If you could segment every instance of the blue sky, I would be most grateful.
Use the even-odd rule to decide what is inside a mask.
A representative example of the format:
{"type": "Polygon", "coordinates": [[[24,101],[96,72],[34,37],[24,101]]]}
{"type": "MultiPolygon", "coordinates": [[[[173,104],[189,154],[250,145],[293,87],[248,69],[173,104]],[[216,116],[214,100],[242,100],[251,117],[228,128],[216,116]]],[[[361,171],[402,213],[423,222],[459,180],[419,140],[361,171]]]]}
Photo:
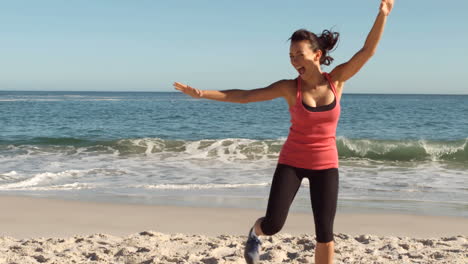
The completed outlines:
{"type": "MultiPolygon", "coordinates": [[[[201,89],[250,89],[264,87],[277,80],[294,78],[298,75],[289,62],[289,44],[287,40],[296,29],[305,28],[317,33],[332,28],[342,34],[337,48],[331,55],[336,61],[329,67],[324,67],[325,72],[347,60],[361,48],[377,14],[380,0],[356,1],[333,0],[325,1],[230,1],[226,0],[168,1],[22,1],[2,1],[0,12],[0,90],[65,90],[136,91],[173,91],[172,82],[179,81],[201,89]]],[[[431,93],[468,94],[468,52],[467,15],[468,1],[460,0],[445,1],[427,0],[397,0],[376,54],[355,77],[346,83],[345,93],[431,93]]]]}

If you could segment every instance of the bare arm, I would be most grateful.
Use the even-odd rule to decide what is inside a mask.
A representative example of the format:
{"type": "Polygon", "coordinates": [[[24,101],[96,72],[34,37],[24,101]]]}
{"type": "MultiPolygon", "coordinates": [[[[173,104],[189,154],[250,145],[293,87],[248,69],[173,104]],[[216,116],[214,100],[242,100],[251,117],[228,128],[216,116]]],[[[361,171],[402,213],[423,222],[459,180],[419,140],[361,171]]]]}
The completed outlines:
{"type": "Polygon", "coordinates": [[[382,0],[380,7],[379,13],[369,34],[368,35],[364,45],[349,61],[338,66],[332,70],[330,74],[333,81],[341,82],[345,82],[357,73],[364,65],[375,53],[379,42],[383,33],[387,18],[390,12],[393,7],[394,0],[382,0]]]}
{"type": "Polygon", "coordinates": [[[270,100],[280,97],[284,97],[286,95],[285,90],[286,86],[285,82],[287,82],[286,80],[282,80],[274,83],[264,88],[255,89],[251,90],[238,90],[240,89],[219,91],[213,90],[201,90],[191,87],[187,85],[176,82],[174,84],[175,89],[195,98],[201,98],[219,101],[237,103],[246,103],[270,100]]]}

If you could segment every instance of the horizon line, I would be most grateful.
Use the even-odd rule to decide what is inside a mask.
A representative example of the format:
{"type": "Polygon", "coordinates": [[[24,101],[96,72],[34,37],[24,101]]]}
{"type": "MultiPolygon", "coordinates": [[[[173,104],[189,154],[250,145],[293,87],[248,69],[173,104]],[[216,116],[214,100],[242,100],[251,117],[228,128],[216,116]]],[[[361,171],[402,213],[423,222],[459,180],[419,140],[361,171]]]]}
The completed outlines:
{"type": "MultiPolygon", "coordinates": [[[[121,90],[123,91],[115,90],[72,90],[68,91],[62,90],[1,90],[0,88],[0,92],[95,92],[124,93],[181,93],[183,92],[175,91],[147,91],[143,90],[137,91],[121,90]]],[[[468,95],[468,91],[466,94],[454,93],[413,93],[380,93],[358,92],[343,92],[343,94],[368,95],[380,94],[383,95],[461,95],[463,96],[468,95]]]]}

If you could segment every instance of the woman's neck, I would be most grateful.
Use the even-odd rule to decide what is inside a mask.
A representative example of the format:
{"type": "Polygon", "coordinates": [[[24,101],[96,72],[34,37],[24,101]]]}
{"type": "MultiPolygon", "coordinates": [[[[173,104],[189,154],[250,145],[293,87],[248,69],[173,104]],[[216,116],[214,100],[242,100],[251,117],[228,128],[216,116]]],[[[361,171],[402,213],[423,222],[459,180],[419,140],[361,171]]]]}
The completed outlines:
{"type": "Polygon", "coordinates": [[[310,89],[314,89],[321,85],[324,81],[325,79],[322,72],[319,70],[315,71],[314,71],[309,78],[303,78],[302,76],[300,77],[302,80],[302,84],[303,88],[310,89]]]}

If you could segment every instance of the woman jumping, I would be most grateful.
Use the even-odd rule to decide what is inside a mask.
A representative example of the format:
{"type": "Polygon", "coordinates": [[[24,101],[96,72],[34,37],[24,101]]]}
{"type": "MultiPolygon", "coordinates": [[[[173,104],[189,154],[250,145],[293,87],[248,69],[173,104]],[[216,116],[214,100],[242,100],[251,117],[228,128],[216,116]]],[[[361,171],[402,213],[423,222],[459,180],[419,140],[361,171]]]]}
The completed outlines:
{"type": "Polygon", "coordinates": [[[315,264],[333,263],[334,251],[334,242],[333,227],[337,204],[339,175],[338,170],[338,154],[336,144],[336,130],[340,114],[340,101],[345,82],[355,75],[375,53],[389,14],[393,6],[394,0],[381,0],[379,13],[362,49],[357,52],[349,61],[336,67],[329,73],[322,72],[321,65],[330,65],[333,60],[328,54],[334,47],[339,37],[338,33],[325,30],[319,35],[303,29],[298,30],[291,35],[290,54],[291,65],[298,71],[299,75],[295,80],[280,80],[264,88],[249,90],[234,90],[216,91],[200,90],[175,81],[174,88],[192,97],[237,103],[246,103],[264,101],[282,97],[287,101],[292,123],[288,137],[281,150],[271,186],[266,215],[258,219],[250,230],[244,253],[246,263],[258,263],[261,243],[258,237],[262,235],[272,236],[283,228],[291,204],[304,178],[309,180],[310,194],[314,219],[317,244],[315,248],[315,264]]]}

